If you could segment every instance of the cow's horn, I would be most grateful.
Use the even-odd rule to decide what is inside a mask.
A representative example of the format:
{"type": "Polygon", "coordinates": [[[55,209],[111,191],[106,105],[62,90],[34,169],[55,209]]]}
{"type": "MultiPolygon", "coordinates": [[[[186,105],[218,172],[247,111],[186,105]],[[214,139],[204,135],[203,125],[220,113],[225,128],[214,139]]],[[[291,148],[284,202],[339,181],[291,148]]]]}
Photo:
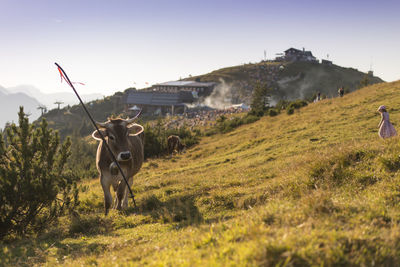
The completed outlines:
{"type": "Polygon", "coordinates": [[[140,110],[136,116],[132,118],[128,119],[125,120],[126,124],[128,125],[132,123],[138,118],[141,113],[142,110],[140,110]]]}
{"type": "Polygon", "coordinates": [[[107,126],[107,122],[101,123],[103,122],[97,122],[96,120],[95,124],[96,122],[97,127],[102,128],[106,128],[107,126]]]}

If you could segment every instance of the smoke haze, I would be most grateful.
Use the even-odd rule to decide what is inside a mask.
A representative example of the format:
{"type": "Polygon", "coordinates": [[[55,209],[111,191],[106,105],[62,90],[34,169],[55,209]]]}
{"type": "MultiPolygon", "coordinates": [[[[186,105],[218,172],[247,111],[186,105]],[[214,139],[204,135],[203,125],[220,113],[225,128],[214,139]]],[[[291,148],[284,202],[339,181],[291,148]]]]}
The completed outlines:
{"type": "Polygon", "coordinates": [[[223,109],[227,107],[232,105],[232,89],[231,85],[229,85],[222,79],[220,79],[220,84],[217,85],[213,91],[210,96],[206,97],[202,103],[203,104],[216,109],[223,109]]]}

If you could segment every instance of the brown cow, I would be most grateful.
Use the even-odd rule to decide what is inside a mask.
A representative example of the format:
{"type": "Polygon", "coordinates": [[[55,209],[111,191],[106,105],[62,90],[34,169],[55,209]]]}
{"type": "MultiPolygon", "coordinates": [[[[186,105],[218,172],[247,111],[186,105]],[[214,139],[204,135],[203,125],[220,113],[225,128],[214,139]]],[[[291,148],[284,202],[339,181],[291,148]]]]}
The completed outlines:
{"type": "Polygon", "coordinates": [[[175,150],[179,153],[183,151],[184,150],[186,146],[185,145],[181,143],[180,137],[175,135],[172,135],[167,138],[168,154],[170,154],[172,155],[175,150]]]}
{"type": "MultiPolygon", "coordinates": [[[[116,157],[121,167],[130,186],[133,184],[133,176],[138,173],[142,165],[144,158],[143,131],[143,126],[133,123],[136,117],[131,119],[110,119],[104,123],[96,123],[113,153],[116,157]]],[[[107,215],[112,203],[112,199],[110,189],[111,184],[116,194],[114,208],[120,210],[127,207],[129,194],[126,184],[115,163],[112,159],[97,130],[92,133],[93,138],[100,141],[97,151],[96,161],[96,165],[100,175],[100,180],[104,194],[104,198],[105,214],[107,215]]]]}

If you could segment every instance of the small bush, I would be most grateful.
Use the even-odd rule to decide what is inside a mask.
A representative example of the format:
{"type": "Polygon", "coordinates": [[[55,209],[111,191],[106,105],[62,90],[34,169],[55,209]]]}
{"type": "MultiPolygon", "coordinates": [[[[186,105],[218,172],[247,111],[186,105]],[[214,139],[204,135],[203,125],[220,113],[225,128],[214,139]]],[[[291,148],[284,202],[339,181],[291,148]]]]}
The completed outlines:
{"type": "Polygon", "coordinates": [[[279,100],[281,101],[278,101],[275,107],[278,110],[286,109],[287,107],[290,103],[290,101],[283,100],[279,100]]]}
{"type": "Polygon", "coordinates": [[[249,124],[257,121],[261,118],[260,117],[251,115],[246,115],[246,116],[242,118],[243,122],[243,124],[249,124]]]}
{"type": "Polygon", "coordinates": [[[258,120],[259,120],[260,117],[248,113],[248,114],[242,117],[232,117],[229,119],[223,115],[217,119],[217,122],[214,128],[208,131],[208,132],[204,135],[209,136],[218,132],[221,133],[225,133],[229,132],[242,125],[252,123],[258,120]]]}
{"type": "Polygon", "coordinates": [[[208,130],[203,134],[206,136],[211,136],[217,134],[218,132],[216,128],[212,128],[212,129],[208,130]]]}
{"type": "Polygon", "coordinates": [[[286,109],[286,113],[289,115],[290,115],[294,114],[294,110],[296,109],[300,109],[300,108],[308,105],[307,101],[303,100],[296,100],[291,102],[289,101],[281,100],[276,104],[275,109],[278,111],[284,109],[286,109]]]}
{"type": "Polygon", "coordinates": [[[264,116],[264,111],[262,110],[251,110],[249,113],[250,115],[260,117],[264,116]]]}
{"type": "Polygon", "coordinates": [[[78,203],[78,191],[76,183],[77,178],[70,171],[66,171],[64,167],[70,154],[70,140],[68,139],[61,145],[58,133],[47,127],[47,122],[43,119],[38,128],[34,128],[29,122],[21,106],[19,114],[19,125],[12,124],[6,131],[5,140],[0,134],[0,238],[12,233],[19,235],[40,230],[47,226],[68,210],[74,209],[78,203]]]}
{"type": "Polygon", "coordinates": [[[269,109],[268,111],[268,115],[272,117],[275,116],[277,116],[279,113],[277,109],[269,109]]]}
{"type": "Polygon", "coordinates": [[[217,127],[220,133],[225,133],[229,132],[243,124],[243,120],[241,118],[235,117],[228,120],[223,116],[221,116],[217,121],[217,127]],[[223,118],[225,119],[222,119],[223,118]]]}
{"type": "Polygon", "coordinates": [[[299,109],[300,108],[308,105],[306,101],[302,100],[298,100],[291,102],[288,106],[289,110],[291,108],[295,109],[299,109]]]}

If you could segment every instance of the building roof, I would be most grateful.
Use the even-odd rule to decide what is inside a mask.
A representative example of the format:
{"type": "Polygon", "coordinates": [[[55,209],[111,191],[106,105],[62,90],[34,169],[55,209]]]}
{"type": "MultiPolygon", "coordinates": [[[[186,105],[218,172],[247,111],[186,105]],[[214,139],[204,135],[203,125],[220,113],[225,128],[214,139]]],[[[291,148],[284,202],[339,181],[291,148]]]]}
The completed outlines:
{"type": "Polygon", "coordinates": [[[307,56],[309,56],[313,57],[312,52],[310,51],[306,51],[303,53],[307,56]]]}
{"type": "Polygon", "coordinates": [[[186,86],[195,87],[207,87],[212,86],[216,84],[215,82],[193,82],[189,84],[186,86]]]}
{"type": "Polygon", "coordinates": [[[166,82],[157,84],[155,85],[164,86],[185,86],[191,83],[193,83],[193,81],[168,81],[170,82],[166,82]]]}
{"type": "Polygon", "coordinates": [[[215,85],[215,83],[213,82],[205,82],[187,81],[169,81],[171,82],[166,82],[153,85],[156,86],[168,86],[185,87],[207,87],[215,85]]]}
{"type": "Polygon", "coordinates": [[[306,51],[293,48],[290,48],[286,50],[283,52],[288,53],[289,51],[303,54],[306,56],[313,56],[311,51],[306,51]]]}
{"type": "Polygon", "coordinates": [[[333,62],[329,60],[323,59],[321,61],[322,64],[332,64],[333,62]]]}
{"type": "Polygon", "coordinates": [[[190,103],[194,101],[193,96],[191,92],[187,92],[183,91],[175,93],[159,92],[143,92],[138,91],[134,92],[130,92],[126,100],[126,104],[142,105],[165,106],[179,105],[183,105],[183,103],[190,103]]]}
{"type": "Polygon", "coordinates": [[[292,48],[290,48],[284,51],[286,53],[290,51],[297,52],[301,52],[303,51],[298,49],[292,48]]]}

